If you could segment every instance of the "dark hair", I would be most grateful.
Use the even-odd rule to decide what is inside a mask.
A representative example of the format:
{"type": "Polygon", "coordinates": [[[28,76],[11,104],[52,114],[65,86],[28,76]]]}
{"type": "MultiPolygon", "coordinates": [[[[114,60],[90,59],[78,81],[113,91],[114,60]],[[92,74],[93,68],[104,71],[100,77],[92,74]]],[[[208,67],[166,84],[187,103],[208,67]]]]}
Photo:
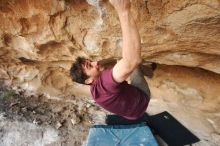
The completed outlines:
{"type": "Polygon", "coordinates": [[[72,66],[70,70],[70,73],[72,80],[78,83],[85,84],[85,81],[88,77],[83,71],[82,65],[85,61],[86,59],[83,57],[77,57],[76,61],[72,64],[72,66]]]}

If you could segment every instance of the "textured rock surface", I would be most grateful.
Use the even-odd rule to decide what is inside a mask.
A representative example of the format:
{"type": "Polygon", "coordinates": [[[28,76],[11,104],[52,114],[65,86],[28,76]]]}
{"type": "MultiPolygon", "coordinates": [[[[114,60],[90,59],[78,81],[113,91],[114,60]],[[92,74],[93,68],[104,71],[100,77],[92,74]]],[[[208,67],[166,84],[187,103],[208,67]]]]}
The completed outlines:
{"type": "MultiPolygon", "coordinates": [[[[120,26],[116,13],[106,0],[0,0],[0,80],[17,90],[24,90],[29,94],[43,94],[50,98],[69,99],[74,96],[77,97],[86,97],[90,96],[88,87],[72,82],[69,76],[69,69],[73,60],[78,56],[89,56],[95,59],[101,59],[111,57],[120,57],[121,42],[122,42],[120,26]]],[[[182,121],[197,133],[204,141],[200,144],[214,145],[219,143],[220,137],[219,125],[220,117],[220,96],[219,92],[220,88],[220,0],[164,0],[132,0],[132,10],[138,26],[141,37],[142,45],[142,56],[145,61],[151,61],[160,64],[153,79],[149,80],[153,98],[149,110],[153,113],[158,112],[158,105],[160,105],[160,109],[168,110],[177,116],[182,121]]]]}
{"type": "MultiPolygon", "coordinates": [[[[0,26],[0,34],[1,38],[0,45],[0,71],[1,79],[6,80],[10,85],[39,93],[45,93],[49,96],[57,96],[72,93],[75,84],[69,81],[68,70],[72,62],[78,55],[91,56],[96,59],[120,56],[120,50],[122,41],[119,22],[116,14],[107,1],[94,1],[66,0],[64,1],[52,0],[39,1],[35,0],[2,0],[0,4],[0,17],[1,21],[0,26]]],[[[209,1],[205,0],[182,0],[178,1],[166,0],[158,1],[156,0],[142,1],[133,0],[132,11],[134,14],[141,35],[144,60],[152,61],[163,64],[172,65],[180,65],[194,67],[198,67],[218,73],[220,73],[220,46],[220,2],[216,0],[209,1]]],[[[74,95],[82,95],[81,91],[79,94],[74,95]]]]}

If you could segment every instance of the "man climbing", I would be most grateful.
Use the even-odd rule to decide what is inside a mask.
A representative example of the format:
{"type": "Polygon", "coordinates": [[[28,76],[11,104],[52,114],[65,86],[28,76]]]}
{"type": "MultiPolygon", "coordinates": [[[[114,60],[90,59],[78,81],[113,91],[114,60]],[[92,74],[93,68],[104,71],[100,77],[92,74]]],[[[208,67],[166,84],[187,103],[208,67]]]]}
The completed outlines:
{"type": "Polygon", "coordinates": [[[124,117],[128,119],[133,120],[138,118],[142,116],[146,110],[150,99],[150,91],[141,71],[140,72],[139,65],[142,61],[141,56],[141,48],[140,37],[134,20],[130,11],[131,3],[130,5],[130,0],[110,0],[110,2],[117,12],[120,21],[122,32],[123,41],[122,50],[122,58],[115,64],[113,68],[106,68],[98,62],[87,59],[80,57],[79,56],[73,64],[70,71],[73,81],[91,86],[91,92],[92,96],[96,103],[108,111],[124,117]],[[131,85],[127,83],[126,79],[131,75],[131,85]]]}

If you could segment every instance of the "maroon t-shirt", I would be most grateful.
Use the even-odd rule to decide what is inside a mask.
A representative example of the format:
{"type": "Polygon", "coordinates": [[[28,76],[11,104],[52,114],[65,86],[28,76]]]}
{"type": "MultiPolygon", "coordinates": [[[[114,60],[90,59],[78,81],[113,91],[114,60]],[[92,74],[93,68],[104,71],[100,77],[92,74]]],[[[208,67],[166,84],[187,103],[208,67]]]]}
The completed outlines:
{"type": "Polygon", "coordinates": [[[128,119],[136,119],[142,116],[144,113],[148,105],[150,99],[144,92],[137,88],[127,83],[127,81],[121,82],[123,83],[118,83],[113,79],[112,74],[112,69],[107,69],[105,70],[104,70],[96,81],[92,86],[91,84],[91,93],[95,102],[108,111],[124,117],[128,119]]]}

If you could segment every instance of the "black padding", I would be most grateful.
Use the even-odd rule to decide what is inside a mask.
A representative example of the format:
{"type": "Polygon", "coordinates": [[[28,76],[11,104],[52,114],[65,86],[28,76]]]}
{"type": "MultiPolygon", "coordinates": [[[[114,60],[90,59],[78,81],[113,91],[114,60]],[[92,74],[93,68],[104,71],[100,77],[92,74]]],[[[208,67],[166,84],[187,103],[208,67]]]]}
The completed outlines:
{"type": "Polygon", "coordinates": [[[152,116],[150,116],[150,121],[149,126],[170,146],[180,146],[192,144],[197,142],[201,140],[197,137],[186,128],[172,116],[172,115],[165,111],[165,112],[160,113],[152,116]]]}
{"type": "Polygon", "coordinates": [[[148,120],[148,116],[146,112],[143,116],[136,120],[129,120],[121,116],[115,115],[107,115],[106,119],[105,121],[107,125],[125,125],[138,124],[143,123],[147,124],[148,120]]]}

